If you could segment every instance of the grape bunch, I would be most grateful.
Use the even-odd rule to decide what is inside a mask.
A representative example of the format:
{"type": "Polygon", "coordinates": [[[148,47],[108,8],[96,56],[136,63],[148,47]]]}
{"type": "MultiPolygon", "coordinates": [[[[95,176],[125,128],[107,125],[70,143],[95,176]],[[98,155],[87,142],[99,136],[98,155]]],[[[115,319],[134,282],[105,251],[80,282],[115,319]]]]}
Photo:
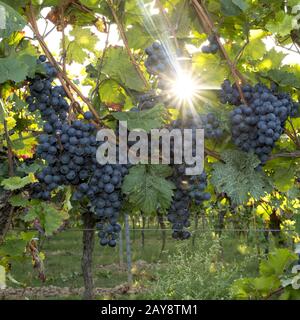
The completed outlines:
{"type": "Polygon", "coordinates": [[[148,110],[153,108],[159,101],[159,96],[157,96],[155,92],[150,91],[143,94],[138,97],[138,106],[140,110],[148,110]]]}
{"type": "Polygon", "coordinates": [[[213,139],[218,140],[222,139],[224,132],[221,126],[220,122],[218,118],[216,118],[215,114],[211,113],[209,113],[205,115],[200,115],[200,118],[201,126],[204,130],[205,134],[205,138],[209,139],[213,139]]]}
{"type": "Polygon", "coordinates": [[[169,72],[171,68],[171,64],[170,59],[167,52],[163,46],[163,45],[158,42],[154,42],[151,46],[147,47],[145,51],[147,55],[147,58],[145,62],[145,65],[149,74],[155,74],[153,75],[169,72]]]}
{"type": "MultiPolygon", "coordinates": [[[[171,178],[176,187],[176,189],[167,217],[172,224],[173,233],[172,234],[173,238],[182,240],[190,237],[190,233],[187,229],[190,225],[189,219],[190,215],[190,206],[193,201],[196,205],[200,205],[205,201],[210,200],[211,194],[204,191],[207,187],[207,177],[205,172],[203,172],[199,175],[191,176],[185,174],[187,166],[184,164],[178,165],[174,164],[174,158],[176,151],[174,148],[174,140],[171,143],[171,161],[173,169],[173,174],[171,178]]],[[[172,128],[181,129],[187,128],[192,129],[202,128],[202,120],[206,119],[205,117],[199,118],[188,117],[184,119],[180,118],[172,122],[172,128]]],[[[193,132],[193,138],[192,151],[195,155],[196,140],[196,136],[193,132]]],[[[217,121],[216,119],[211,117],[211,120],[217,121]]]]}
{"type": "Polygon", "coordinates": [[[100,244],[103,246],[108,245],[112,247],[116,246],[116,241],[121,230],[121,226],[117,223],[122,203],[122,198],[121,187],[123,179],[128,172],[128,166],[118,164],[114,165],[107,164],[97,168],[91,178],[88,184],[79,190],[84,196],[85,192],[90,201],[98,221],[96,227],[99,231],[100,244]]]}
{"type": "Polygon", "coordinates": [[[210,112],[206,114],[200,114],[195,115],[194,113],[186,114],[183,119],[178,119],[171,124],[175,128],[189,128],[193,130],[199,129],[203,129],[204,131],[205,138],[210,139],[218,140],[222,139],[224,135],[224,131],[221,126],[220,120],[216,116],[215,114],[210,112]]]}
{"type": "Polygon", "coordinates": [[[221,102],[229,103],[237,106],[231,113],[232,136],[235,145],[239,147],[242,151],[249,152],[254,152],[259,158],[262,164],[265,164],[276,142],[283,132],[286,120],[293,114],[295,109],[298,108],[298,104],[294,102],[288,94],[275,92],[264,85],[259,83],[254,86],[246,85],[242,88],[247,105],[242,103],[238,94],[238,91],[235,85],[231,86],[229,81],[225,80],[222,86],[221,97],[221,102]]]}
{"type": "Polygon", "coordinates": [[[44,56],[39,57],[39,63],[45,66],[46,75],[36,75],[34,79],[30,79],[30,96],[26,98],[31,112],[39,111],[44,122],[44,133],[39,136],[39,144],[36,151],[37,155],[46,162],[47,166],[40,172],[36,176],[39,181],[32,186],[32,197],[50,201],[52,191],[63,185],[72,185],[75,189],[72,200],[76,201],[89,200],[88,207],[95,213],[100,240],[100,244],[115,247],[118,234],[122,227],[117,223],[122,201],[121,186],[123,178],[128,172],[127,166],[118,164],[112,165],[101,165],[97,162],[96,153],[100,144],[96,139],[96,126],[90,121],[94,118],[90,111],[84,113],[84,119],[68,121],[69,103],[65,100],[66,94],[62,87],[52,85],[56,75],[56,71],[46,60],[44,56]]]}
{"type": "Polygon", "coordinates": [[[210,193],[205,192],[207,185],[207,177],[205,172],[203,172],[199,175],[191,176],[185,175],[186,165],[179,165],[174,167],[174,171],[172,179],[176,187],[172,203],[167,216],[168,220],[172,223],[172,227],[173,231],[172,236],[175,239],[179,239],[181,240],[188,239],[191,235],[189,231],[184,229],[190,227],[189,217],[190,219],[190,206],[194,200],[195,205],[201,205],[204,201],[208,201],[211,197],[210,193]]]}
{"type": "Polygon", "coordinates": [[[207,192],[204,191],[207,187],[207,175],[205,171],[204,171],[198,176],[191,176],[189,180],[189,184],[190,188],[189,194],[190,198],[194,201],[196,205],[200,205],[204,202],[202,201],[207,201],[211,199],[211,194],[207,192]]]}
{"type": "Polygon", "coordinates": [[[216,54],[218,50],[219,46],[217,41],[214,35],[209,35],[208,40],[209,44],[208,45],[204,45],[201,50],[202,50],[202,53],[209,54],[216,54]]]}

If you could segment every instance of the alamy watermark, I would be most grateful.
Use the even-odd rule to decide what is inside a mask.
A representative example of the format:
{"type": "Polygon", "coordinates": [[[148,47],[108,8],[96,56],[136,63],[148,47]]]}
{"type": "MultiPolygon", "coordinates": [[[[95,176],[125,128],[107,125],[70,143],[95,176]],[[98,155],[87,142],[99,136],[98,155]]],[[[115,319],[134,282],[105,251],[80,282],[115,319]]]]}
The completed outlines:
{"type": "Polygon", "coordinates": [[[201,175],[204,165],[204,129],[153,129],[148,133],[142,129],[133,130],[128,132],[127,121],[119,121],[118,138],[112,129],[102,129],[97,132],[97,141],[102,142],[97,151],[96,157],[99,164],[103,165],[108,163],[113,164],[119,163],[120,164],[182,164],[186,164],[185,175],[201,175]]]}
{"type": "Polygon", "coordinates": [[[0,30],[3,29],[7,28],[6,27],[6,14],[5,7],[1,5],[0,6],[0,30]]]}

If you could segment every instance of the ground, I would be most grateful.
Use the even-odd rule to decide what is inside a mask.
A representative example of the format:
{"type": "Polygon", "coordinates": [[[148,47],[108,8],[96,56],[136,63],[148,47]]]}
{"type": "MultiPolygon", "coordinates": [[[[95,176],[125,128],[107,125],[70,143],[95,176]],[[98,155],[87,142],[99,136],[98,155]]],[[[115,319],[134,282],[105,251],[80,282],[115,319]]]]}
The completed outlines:
{"type": "MultiPolygon", "coordinates": [[[[133,288],[129,289],[126,283],[127,279],[125,242],[123,246],[123,265],[120,260],[119,248],[104,248],[96,243],[94,253],[94,262],[93,266],[96,298],[131,299],[148,298],[148,293],[157,277],[164,273],[167,266],[173,261],[169,257],[176,249],[179,243],[171,238],[170,230],[167,234],[166,248],[161,253],[161,230],[146,230],[144,247],[142,246],[141,231],[137,230],[131,232],[133,265],[132,269],[134,281],[133,288]]],[[[33,269],[30,259],[14,262],[12,266],[12,275],[18,282],[22,283],[24,287],[11,282],[7,283],[9,288],[1,292],[2,299],[81,299],[83,283],[81,271],[81,252],[82,248],[81,237],[81,232],[76,230],[68,230],[44,240],[42,250],[45,254],[45,267],[46,279],[44,283],[39,280],[37,271],[33,269]]],[[[224,243],[224,257],[229,261],[243,257],[250,250],[257,250],[257,248],[245,245],[245,238],[227,239],[224,243]]],[[[251,272],[258,267],[255,263],[251,272]]],[[[190,244],[192,247],[192,239],[189,239],[190,244]]]]}

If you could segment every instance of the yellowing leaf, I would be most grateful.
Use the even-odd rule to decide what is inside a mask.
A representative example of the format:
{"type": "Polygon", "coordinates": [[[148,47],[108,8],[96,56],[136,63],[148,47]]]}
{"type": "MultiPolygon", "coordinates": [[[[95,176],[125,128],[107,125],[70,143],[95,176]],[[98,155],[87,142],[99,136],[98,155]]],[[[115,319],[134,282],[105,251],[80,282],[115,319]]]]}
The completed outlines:
{"type": "MultiPolygon", "coordinates": [[[[16,120],[12,117],[6,117],[7,127],[8,131],[13,129],[14,128],[16,124],[16,120]]],[[[4,126],[1,122],[0,125],[0,134],[4,134],[4,126]]]]}

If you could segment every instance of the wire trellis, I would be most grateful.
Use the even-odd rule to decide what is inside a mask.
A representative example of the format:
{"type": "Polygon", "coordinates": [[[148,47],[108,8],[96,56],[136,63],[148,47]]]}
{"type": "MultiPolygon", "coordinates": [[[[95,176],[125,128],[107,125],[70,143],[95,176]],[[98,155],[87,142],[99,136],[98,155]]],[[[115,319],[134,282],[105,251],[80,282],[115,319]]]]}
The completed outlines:
{"type": "MultiPolygon", "coordinates": [[[[217,232],[264,232],[262,233],[269,232],[296,232],[295,230],[283,229],[233,229],[223,228],[225,229],[217,228],[197,228],[189,231],[194,232],[201,231],[206,232],[204,231],[217,232]]],[[[165,229],[157,228],[129,228],[129,231],[136,231],[134,232],[141,231],[173,231],[173,229],[169,228],[163,228],[165,229]]],[[[68,228],[66,229],[60,230],[60,232],[74,232],[93,231],[100,231],[95,228],[86,229],[80,228],[68,228]]],[[[27,232],[28,231],[40,231],[37,229],[31,228],[27,229],[21,228],[14,228],[11,230],[27,232]]]]}

